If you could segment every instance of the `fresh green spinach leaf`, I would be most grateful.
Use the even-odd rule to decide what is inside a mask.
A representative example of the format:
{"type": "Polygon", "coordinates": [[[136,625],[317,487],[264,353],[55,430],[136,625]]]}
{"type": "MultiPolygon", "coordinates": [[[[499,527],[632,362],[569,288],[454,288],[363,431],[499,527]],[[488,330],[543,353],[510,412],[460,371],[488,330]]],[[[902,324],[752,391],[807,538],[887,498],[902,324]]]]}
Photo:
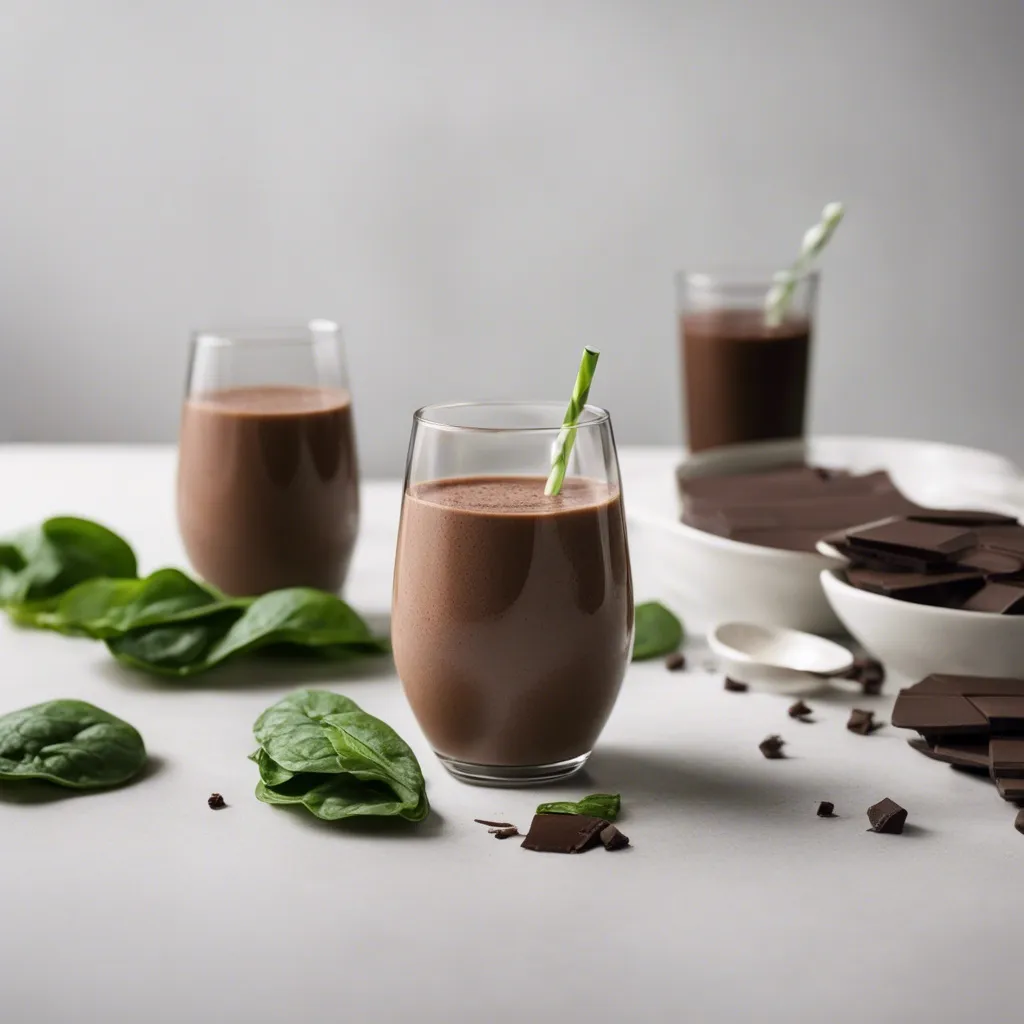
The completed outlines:
{"type": "Polygon", "coordinates": [[[635,608],[635,632],[633,654],[633,661],[644,660],[671,653],[678,649],[684,637],[683,625],[677,617],[661,603],[656,601],[637,604],[635,608]]]}
{"type": "Polygon", "coordinates": [[[595,794],[584,797],[579,802],[557,802],[543,803],[537,807],[536,814],[582,814],[605,819],[610,822],[616,820],[620,812],[621,799],[619,794],[595,794]]]}
{"type": "Polygon", "coordinates": [[[123,783],[139,773],[146,764],[146,753],[142,737],[131,725],[88,703],[76,700],[56,700],[0,716],[0,780],[44,779],[62,786],[81,789],[106,787],[123,783]]]}

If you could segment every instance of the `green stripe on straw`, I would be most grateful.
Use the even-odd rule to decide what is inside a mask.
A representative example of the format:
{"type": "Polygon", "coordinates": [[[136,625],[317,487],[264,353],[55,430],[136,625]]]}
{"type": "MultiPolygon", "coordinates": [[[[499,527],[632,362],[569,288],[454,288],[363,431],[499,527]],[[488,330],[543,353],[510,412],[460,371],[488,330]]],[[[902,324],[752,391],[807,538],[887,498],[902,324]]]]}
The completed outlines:
{"type": "Polygon", "coordinates": [[[552,496],[558,495],[562,486],[575,440],[578,421],[586,404],[600,352],[585,346],[571,398],[564,417],[562,427],[552,453],[551,470],[545,486],[545,495],[552,496]]]}
{"type": "Polygon", "coordinates": [[[833,202],[824,206],[820,222],[808,229],[803,238],[800,254],[789,270],[776,274],[776,281],[765,297],[765,322],[770,327],[778,327],[782,322],[790,304],[799,279],[805,275],[814,261],[825,247],[844,215],[843,203],[833,202]]]}

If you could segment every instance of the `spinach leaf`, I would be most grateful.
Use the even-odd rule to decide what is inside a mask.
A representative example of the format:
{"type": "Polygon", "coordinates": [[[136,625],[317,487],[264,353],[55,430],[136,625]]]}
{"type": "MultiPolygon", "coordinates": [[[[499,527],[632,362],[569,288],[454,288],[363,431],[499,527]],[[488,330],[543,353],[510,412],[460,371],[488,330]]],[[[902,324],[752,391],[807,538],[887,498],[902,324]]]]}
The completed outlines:
{"type": "Polygon", "coordinates": [[[90,704],[75,700],[56,700],[0,716],[0,779],[9,780],[36,778],[73,788],[101,788],[125,782],[140,772],[147,761],[143,739],[131,725],[90,704]]]}
{"type": "Polygon", "coordinates": [[[351,699],[325,691],[306,690],[292,694],[265,711],[254,724],[254,734],[260,748],[251,756],[261,771],[256,798],[271,804],[302,804],[316,816],[328,820],[367,815],[399,816],[417,822],[430,813],[422,772],[414,753],[389,725],[361,710],[351,699]]]}
{"type": "Polygon", "coordinates": [[[144,579],[119,579],[102,577],[86,581],[47,601],[23,606],[12,611],[12,619],[20,625],[53,630],[72,635],[84,635],[99,639],[108,639],[145,626],[174,624],[207,616],[228,609],[242,610],[252,602],[247,598],[229,598],[204,585],[194,581],[178,570],[169,568],[156,571],[144,579]]]}
{"type": "Polygon", "coordinates": [[[637,604],[635,608],[635,629],[634,646],[632,659],[636,661],[648,659],[674,652],[682,642],[684,635],[683,625],[673,613],[658,601],[637,604]]]}
{"type": "Polygon", "coordinates": [[[619,794],[593,794],[583,798],[578,802],[553,802],[541,804],[537,807],[536,814],[582,814],[602,818],[610,822],[616,820],[620,811],[621,799],[619,794]]]}
{"type": "Polygon", "coordinates": [[[137,576],[137,562],[131,547],[115,533],[92,521],[70,517],[59,517],[46,520],[39,526],[25,530],[0,545],[0,605],[17,606],[50,599],[84,581],[98,577],[133,578],[137,576]]]}
{"type": "Polygon", "coordinates": [[[231,603],[210,606],[207,617],[139,628],[107,640],[108,647],[119,661],[145,671],[182,677],[197,674],[235,657],[271,646],[295,652],[303,650],[331,658],[344,658],[356,653],[383,653],[389,649],[386,641],[376,637],[355,611],[335,595],[308,588],[291,588],[269,593],[254,600],[243,609],[231,603]]]}

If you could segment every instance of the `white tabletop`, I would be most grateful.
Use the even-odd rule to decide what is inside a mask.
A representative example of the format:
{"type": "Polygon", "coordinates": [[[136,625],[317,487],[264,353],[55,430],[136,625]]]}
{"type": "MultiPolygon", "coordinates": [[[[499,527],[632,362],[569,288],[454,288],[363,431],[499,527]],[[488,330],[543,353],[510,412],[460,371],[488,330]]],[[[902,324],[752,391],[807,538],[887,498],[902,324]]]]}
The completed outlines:
{"type": "MultiPolygon", "coordinates": [[[[815,700],[815,724],[790,721],[785,698],[724,693],[721,677],[702,671],[703,650],[689,651],[697,670],[674,675],[658,662],[632,665],[614,715],[584,777],[553,789],[505,791],[461,786],[440,768],[418,730],[390,666],[366,662],[346,670],[247,664],[185,684],[147,678],[113,665],[101,644],[15,629],[0,622],[0,712],[63,696],[90,700],[138,726],[153,757],[149,777],[122,789],[94,795],[24,799],[13,784],[0,791],[0,1018],[7,1024],[200,1024],[238,1021],[619,1022],[939,1022],[1018,1019],[1015,958],[1024,912],[1024,886],[1017,884],[1024,840],[1012,827],[1014,811],[985,783],[924,759],[891,727],[865,739],[843,728],[851,704],[889,711],[890,699],[841,696],[815,700]],[[400,832],[330,825],[255,801],[251,723],[264,707],[304,684],[342,691],[398,729],[421,758],[435,812],[427,824],[400,832]],[[621,791],[630,851],[544,856],[492,838],[472,818],[499,818],[526,826],[539,800],[621,791]],[[864,809],[887,795],[910,810],[903,836],[869,834],[864,809]],[[784,735],[791,758],[766,762],[756,746],[771,731],[784,735]],[[817,819],[814,810],[823,798],[835,802],[838,819],[817,819]],[[221,791],[230,807],[215,813],[205,805],[210,791],[221,791]]],[[[62,512],[99,518],[134,542],[145,569],[184,563],[171,512],[173,453],[167,448],[0,447],[0,532],[62,512]]],[[[399,499],[396,481],[365,486],[363,527],[347,598],[363,612],[386,614],[399,499]]],[[[631,472],[660,463],[651,453],[623,452],[627,502],[631,472]]]]}

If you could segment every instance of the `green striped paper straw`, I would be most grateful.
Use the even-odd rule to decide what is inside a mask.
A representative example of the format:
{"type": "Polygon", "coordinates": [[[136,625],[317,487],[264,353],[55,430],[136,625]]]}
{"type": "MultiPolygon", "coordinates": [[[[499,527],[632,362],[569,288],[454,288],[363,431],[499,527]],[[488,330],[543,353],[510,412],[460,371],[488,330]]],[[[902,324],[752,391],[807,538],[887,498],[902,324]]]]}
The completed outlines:
{"type": "Polygon", "coordinates": [[[808,229],[803,238],[800,254],[789,270],[777,273],[775,283],[765,297],[765,322],[770,327],[777,327],[782,323],[800,278],[805,274],[827,244],[844,215],[843,203],[833,202],[824,206],[820,222],[808,229]]]}
{"type": "Polygon", "coordinates": [[[585,346],[571,398],[567,408],[561,429],[553,450],[551,462],[551,471],[545,486],[545,496],[555,496],[560,492],[576,437],[578,420],[586,404],[600,352],[585,346]]]}

